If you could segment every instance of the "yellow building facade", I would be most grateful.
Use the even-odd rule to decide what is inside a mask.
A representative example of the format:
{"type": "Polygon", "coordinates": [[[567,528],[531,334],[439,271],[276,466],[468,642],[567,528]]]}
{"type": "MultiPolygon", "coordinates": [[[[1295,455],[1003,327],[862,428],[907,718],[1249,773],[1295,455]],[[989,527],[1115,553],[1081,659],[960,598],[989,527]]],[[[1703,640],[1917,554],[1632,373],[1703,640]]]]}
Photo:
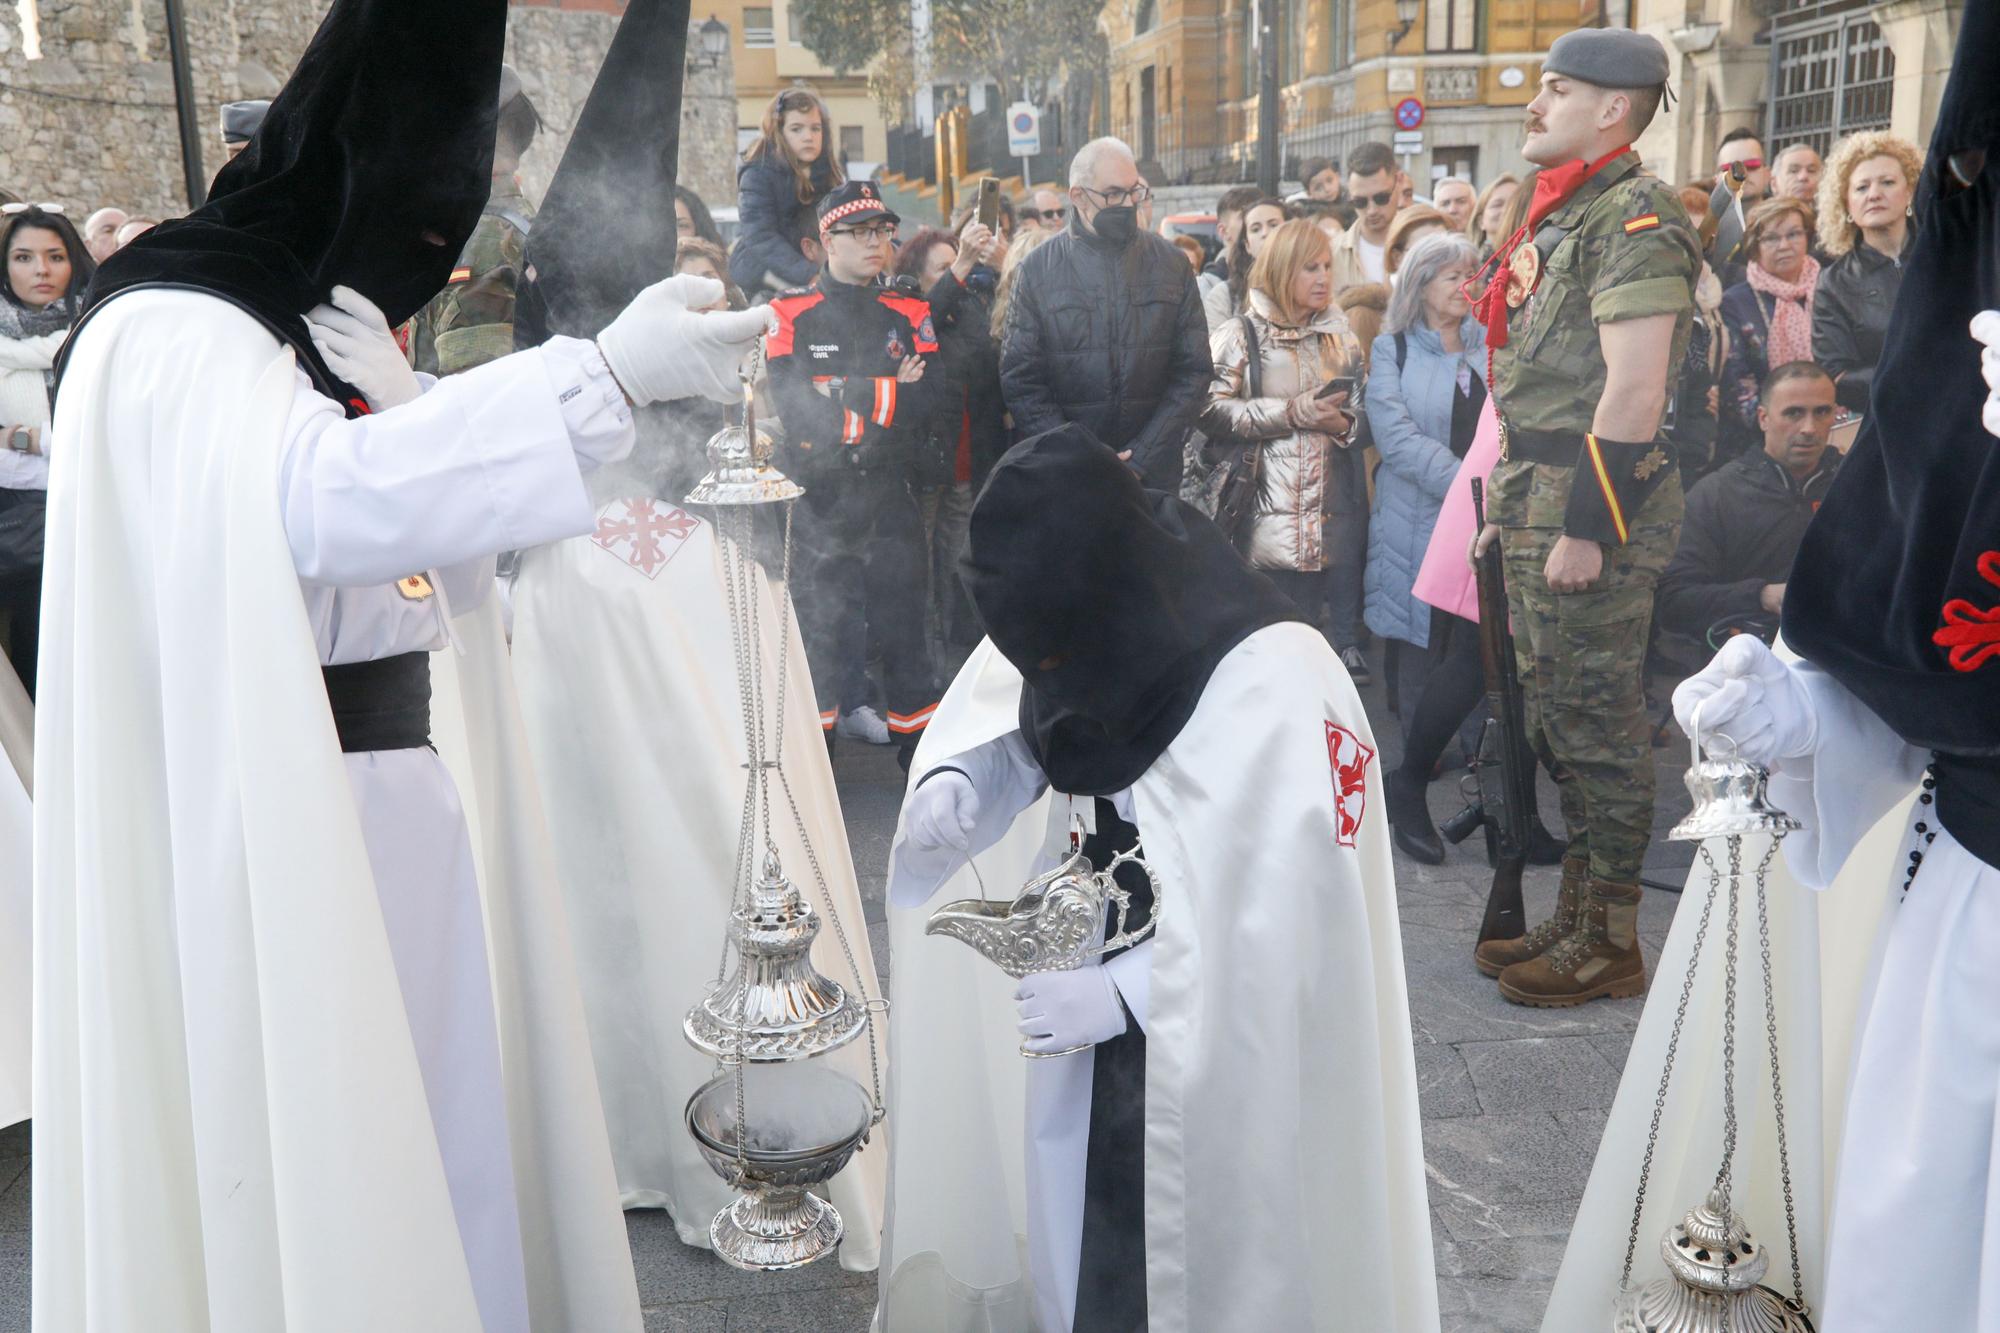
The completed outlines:
{"type": "Polygon", "coordinates": [[[767,105],[780,90],[800,81],[808,84],[827,102],[834,129],[834,147],[852,163],[879,163],[886,154],[887,123],[868,92],[863,72],[841,77],[824,65],[799,41],[787,0],[751,5],[738,0],[712,0],[706,7],[697,0],[692,16],[696,24],[711,16],[729,27],[738,105],[737,130],[739,150],[755,137],[767,105]]]}

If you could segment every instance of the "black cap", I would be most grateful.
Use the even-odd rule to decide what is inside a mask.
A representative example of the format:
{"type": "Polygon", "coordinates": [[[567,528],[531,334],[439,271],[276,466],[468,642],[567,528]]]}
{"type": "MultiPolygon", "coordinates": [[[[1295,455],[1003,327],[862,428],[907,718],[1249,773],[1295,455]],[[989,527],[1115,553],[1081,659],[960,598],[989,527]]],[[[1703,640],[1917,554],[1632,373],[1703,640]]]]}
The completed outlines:
{"type": "Polygon", "coordinates": [[[902,219],[883,202],[878,186],[869,181],[850,181],[834,188],[820,202],[816,211],[822,236],[838,225],[855,223],[879,217],[898,225],[902,219]]]}

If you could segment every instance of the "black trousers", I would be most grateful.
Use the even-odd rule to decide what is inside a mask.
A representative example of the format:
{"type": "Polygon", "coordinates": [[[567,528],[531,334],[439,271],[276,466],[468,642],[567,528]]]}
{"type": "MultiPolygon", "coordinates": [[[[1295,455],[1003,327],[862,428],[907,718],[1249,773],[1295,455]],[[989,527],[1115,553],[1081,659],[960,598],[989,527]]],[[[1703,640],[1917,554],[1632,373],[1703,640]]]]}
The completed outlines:
{"type": "Polygon", "coordinates": [[[920,734],[940,696],[926,631],[928,593],[927,551],[919,506],[904,478],[890,470],[874,470],[812,477],[795,517],[797,604],[823,725],[830,729],[837,715],[875,702],[869,672],[871,649],[883,659],[886,719],[893,734],[907,738],[920,734]]]}

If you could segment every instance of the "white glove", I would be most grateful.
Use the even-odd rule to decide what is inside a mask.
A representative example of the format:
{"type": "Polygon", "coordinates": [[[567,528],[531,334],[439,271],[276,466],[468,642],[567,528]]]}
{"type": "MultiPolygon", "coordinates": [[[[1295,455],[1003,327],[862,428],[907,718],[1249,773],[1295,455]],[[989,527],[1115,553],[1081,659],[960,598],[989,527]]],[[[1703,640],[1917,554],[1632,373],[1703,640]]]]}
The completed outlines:
{"type": "Polygon", "coordinates": [[[1816,719],[1808,692],[1782,661],[1757,636],[1745,634],[1730,639],[1702,671],[1684,681],[1673,694],[1674,713],[1684,731],[1693,737],[1698,729],[1705,746],[1720,732],[1736,744],[1736,753],[1753,763],[1768,766],[1779,760],[1808,756],[1816,747],[1816,719]]]}
{"type": "Polygon", "coordinates": [[[968,777],[955,770],[948,770],[926,780],[908,797],[904,813],[904,827],[907,841],[918,851],[928,853],[952,850],[970,854],[972,834],[979,818],[981,801],[968,777]]]}
{"type": "Polygon", "coordinates": [[[645,288],[598,336],[596,342],[619,385],[636,405],[700,396],[725,404],[742,401],[739,367],[758,337],[773,329],[776,319],[767,306],[743,311],[698,311],[723,299],[725,291],[720,281],[683,273],[645,288]]]}
{"type": "Polygon", "coordinates": [[[331,371],[361,393],[371,411],[383,411],[418,398],[422,388],[379,307],[352,288],[336,285],[331,292],[332,305],[317,305],[306,317],[310,337],[331,371]]]}
{"type": "Polygon", "coordinates": [[[1982,410],[1982,424],[1991,435],[2000,436],[2000,310],[1988,310],[1976,315],[1970,323],[1971,335],[1985,346],[1981,358],[1983,376],[1990,392],[1982,410]]]}
{"type": "Polygon", "coordinates": [[[1024,1038],[1023,1050],[1038,1054],[1051,1054],[1082,1046],[1091,1046],[1124,1034],[1128,1021],[1115,984],[1103,965],[1091,964],[1072,970],[1031,974],[1021,981],[1015,995],[1020,1021],[1017,1028],[1024,1038]]]}

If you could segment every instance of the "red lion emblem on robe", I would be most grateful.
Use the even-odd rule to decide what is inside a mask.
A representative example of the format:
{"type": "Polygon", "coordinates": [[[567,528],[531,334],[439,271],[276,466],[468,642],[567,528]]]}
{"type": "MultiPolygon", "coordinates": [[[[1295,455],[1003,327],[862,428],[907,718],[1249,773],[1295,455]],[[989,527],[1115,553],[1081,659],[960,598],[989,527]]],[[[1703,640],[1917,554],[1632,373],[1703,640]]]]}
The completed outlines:
{"type": "Polygon", "coordinates": [[[1335,795],[1337,840],[1341,846],[1354,847],[1363,818],[1366,800],[1366,769],[1377,753],[1351,730],[1331,721],[1324,725],[1332,772],[1335,795]]]}

